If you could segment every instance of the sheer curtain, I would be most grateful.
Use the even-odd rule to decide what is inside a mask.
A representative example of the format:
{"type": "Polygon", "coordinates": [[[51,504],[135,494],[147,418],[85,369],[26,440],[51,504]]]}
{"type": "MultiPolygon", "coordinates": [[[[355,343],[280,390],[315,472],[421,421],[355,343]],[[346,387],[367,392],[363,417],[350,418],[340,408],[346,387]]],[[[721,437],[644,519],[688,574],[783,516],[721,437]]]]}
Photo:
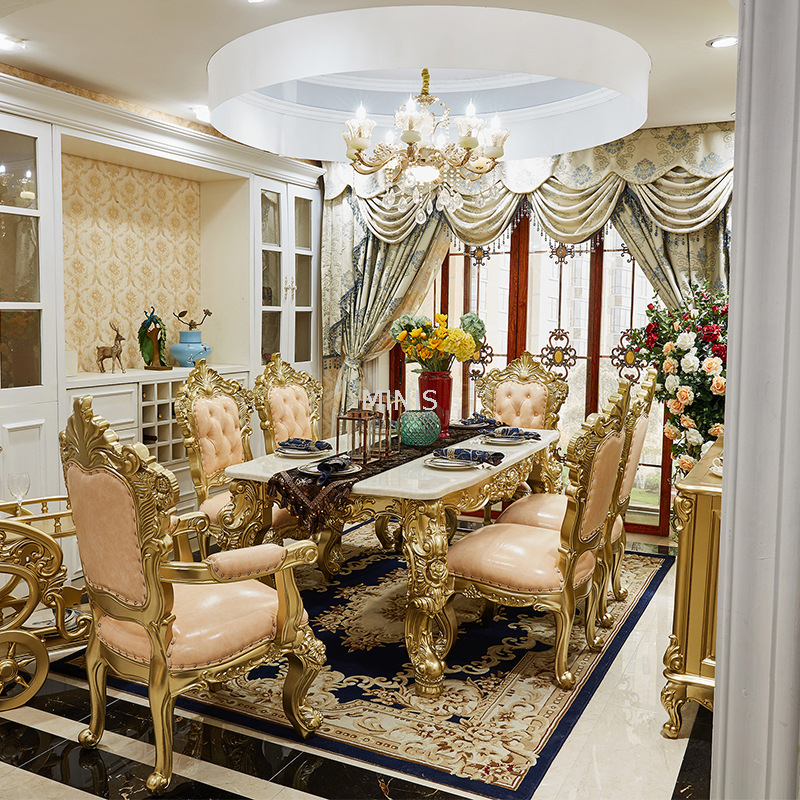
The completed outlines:
{"type": "Polygon", "coordinates": [[[364,388],[364,362],[376,358],[393,345],[389,330],[393,321],[402,314],[415,312],[427,293],[449,248],[449,234],[440,213],[431,214],[424,223],[415,225],[403,239],[395,243],[382,242],[368,227],[356,200],[348,192],[333,201],[326,201],[323,213],[323,252],[322,277],[324,350],[323,383],[325,431],[329,431],[334,416],[358,404],[364,388]]]}

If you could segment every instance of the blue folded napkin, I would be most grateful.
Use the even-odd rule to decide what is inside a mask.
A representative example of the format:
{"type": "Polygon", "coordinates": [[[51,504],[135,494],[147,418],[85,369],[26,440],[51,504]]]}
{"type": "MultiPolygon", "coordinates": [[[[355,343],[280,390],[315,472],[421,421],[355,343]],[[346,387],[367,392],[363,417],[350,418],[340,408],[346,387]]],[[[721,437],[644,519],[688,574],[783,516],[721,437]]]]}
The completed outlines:
{"type": "Polygon", "coordinates": [[[466,425],[482,425],[487,428],[494,428],[503,424],[501,422],[478,412],[474,412],[470,417],[459,420],[459,424],[466,425]]]}
{"type": "Polygon", "coordinates": [[[336,474],[344,471],[350,468],[352,464],[351,460],[347,457],[343,456],[332,456],[316,463],[316,467],[321,474],[317,481],[317,485],[324,486],[331,478],[336,477],[336,474]]]}
{"type": "Polygon", "coordinates": [[[536,440],[540,440],[542,436],[537,432],[524,430],[517,427],[497,427],[492,432],[493,436],[505,438],[514,438],[536,440]]]}
{"type": "Polygon", "coordinates": [[[278,443],[278,446],[298,450],[302,450],[310,452],[318,451],[331,450],[333,446],[329,443],[324,441],[316,441],[300,438],[292,438],[278,443]]]}
{"type": "Polygon", "coordinates": [[[466,461],[473,463],[489,463],[496,467],[503,461],[504,457],[503,453],[469,449],[470,448],[439,448],[434,450],[434,455],[444,458],[466,461]]]}

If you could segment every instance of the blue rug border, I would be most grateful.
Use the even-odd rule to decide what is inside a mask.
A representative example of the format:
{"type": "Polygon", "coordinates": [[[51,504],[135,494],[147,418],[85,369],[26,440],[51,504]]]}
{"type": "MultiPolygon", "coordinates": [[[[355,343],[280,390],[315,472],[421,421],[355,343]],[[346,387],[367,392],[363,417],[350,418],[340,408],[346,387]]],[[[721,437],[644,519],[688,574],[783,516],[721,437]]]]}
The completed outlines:
{"type": "MultiPolygon", "coordinates": [[[[177,697],[176,707],[267,734],[281,740],[294,749],[296,744],[302,744],[304,748],[320,755],[341,755],[364,765],[374,773],[376,767],[382,767],[399,774],[409,781],[419,778],[435,784],[445,790],[462,790],[493,800],[528,800],[535,792],[635,626],[638,622],[675,561],[674,555],[626,550],[626,554],[661,559],[662,563],[627,618],[601,656],[588,679],[559,722],[539,755],[538,761],[516,789],[512,790],[453,775],[445,771],[406,760],[371,752],[369,761],[357,753],[364,753],[363,748],[321,737],[301,740],[290,727],[259,719],[196,699],[182,696],[177,697]]],[[[144,685],[124,680],[109,673],[107,679],[110,686],[143,697],[148,695],[144,685]]],[[[85,680],[85,671],[66,662],[75,657],[74,653],[54,662],[50,668],[58,664],[60,671],[85,680]]],[[[346,532],[362,527],[358,524],[346,532]]]]}

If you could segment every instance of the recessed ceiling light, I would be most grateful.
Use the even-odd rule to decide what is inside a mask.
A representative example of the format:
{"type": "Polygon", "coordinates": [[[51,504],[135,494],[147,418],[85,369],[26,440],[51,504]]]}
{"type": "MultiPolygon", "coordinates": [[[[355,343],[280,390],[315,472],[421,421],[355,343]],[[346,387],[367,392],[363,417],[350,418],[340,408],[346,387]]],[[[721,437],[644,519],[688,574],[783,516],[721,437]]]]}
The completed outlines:
{"type": "Polygon", "coordinates": [[[706,42],[706,46],[713,48],[724,48],[734,46],[738,44],[738,40],[737,36],[731,35],[722,35],[714,38],[706,42]]]}
{"type": "Polygon", "coordinates": [[[0,34],[0,50],[10,51],[16,49],[25,49],[27,44],[27,40],[14,37],[4,34],[0,34]]]}
{"type": "Polygon", "coordinates": [[[192,106],[191,109],[199,121],[207,123],[210,123],[210,110],[208,106],[204,105],[199,105],[197,106],[192,106]]]}

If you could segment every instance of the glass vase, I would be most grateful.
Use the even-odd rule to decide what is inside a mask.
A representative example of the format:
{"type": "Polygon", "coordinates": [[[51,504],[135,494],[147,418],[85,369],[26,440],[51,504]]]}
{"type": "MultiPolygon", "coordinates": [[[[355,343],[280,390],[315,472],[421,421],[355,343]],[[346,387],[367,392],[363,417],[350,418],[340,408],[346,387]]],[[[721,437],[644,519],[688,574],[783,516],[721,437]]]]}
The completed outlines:
{"type": "Polygon", "coordinates": [[[437,440],[441,429],[439,419],[435,412],[430,410],[410,410],[402,413],[398,421],[398,429],[401,443],[410,446],[428,446],[437,440]]]}
{"type": "Polygon", "coordinates": [[[422,371],[419,377],[420,401],[422,409],[434,411],[439,419],[441,427],[439,438],[447,438],[449,434],[449,425],[452,391],[452,374],[448,371],[422,371]]]}

